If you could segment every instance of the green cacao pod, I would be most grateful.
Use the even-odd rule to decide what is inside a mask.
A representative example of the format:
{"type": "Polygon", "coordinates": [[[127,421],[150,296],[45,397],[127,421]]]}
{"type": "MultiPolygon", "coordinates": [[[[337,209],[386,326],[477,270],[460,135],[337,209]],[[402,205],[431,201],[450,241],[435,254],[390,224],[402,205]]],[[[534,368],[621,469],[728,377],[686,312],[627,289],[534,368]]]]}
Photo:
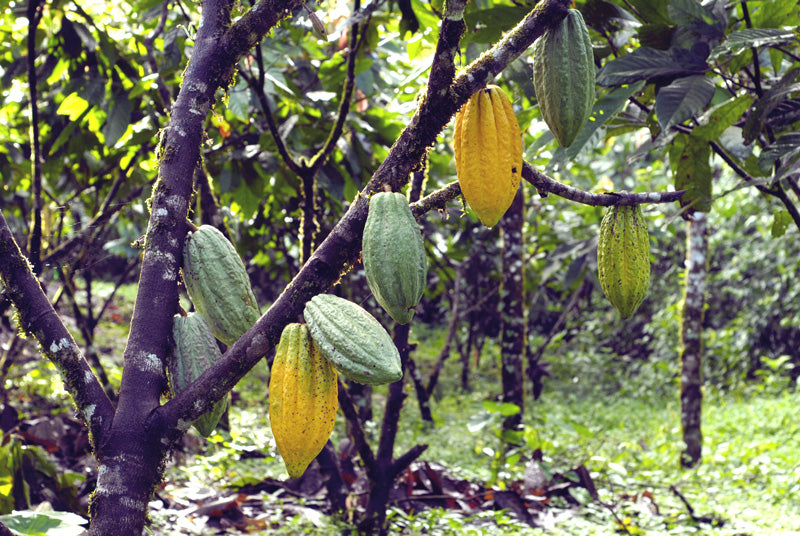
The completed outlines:
{"type": "Polygon", "coordinates": [[[353,302],[328,294],[322,294],[314,297],[305,305],[304,316],[313,339],[325,358],[329,360],[339,373],[356,382],[376,385],[398,381],[402,376],[402,367],[399,353],[390,336],[377,320],[365,310],[353,302]]]}
{"type": "Polygon", "coordinates": [[[183,278],[187,292],[195,308],[206,320],[215,336],[227,345],[231,345],[258,320],[260,314],[244,264],[231,243],[218,229],[209,225],[203,225],[186,237],[183,253],[183,278]]]}
{"type": "Polygon", "coordinates": [[[522,146],[520,129],[509,99],[502,89],[494,85],[490,85],[473,94],[469,100],[456,114],[454,134],[454,152],[459,183],[465,199],[485,226],[492,228],[505,213],[511,204],[518,188],[522,170],[522,146]]]}
{"type": "Polygon", "coordinates": [[[288,474],[293,478],[300,477],[325,445],[333,429],[338,402],[337,375],[331,364],[323,357],[305,325],[294,323],[284,327],[271,369],[269,387],[269,413],[271,426],[278,450],[283,458],[288,474]]]}
{"type": "Polygon", "coordinates": [[[382,192],[371,196],[362,242],[362,258],[368,284],[377,301],[397,323],[404,324],[409,323],[414,314],[414,308],[419,302],[426,286],[427,262],[420,229],[411,211],[406,197],[400,193],[382,192]]]}
{"type": "Polygon", "coordinates": [[[595,68],[591,40],[582,16],[578,10],[570,9],[567,15],[558,26],[548,29],[533,43],[533,82],[537,98],[543,118],[551,131],[562,146],[567,147],[572,144],[581,129],[590,116],[595,96],[595,68]]]}
{"type": "Polygon", "coordinates": [[[650,247],[648,230],[640,206],[624,206],[619,205],[609,208],[601,223],[598,245],[598,273],[601,286],[607,298],[618,311],[623,319],[628,318],[637,310],[647,294],[650,278],[650,247]]]}
{"type": "MultiPolygon", "coordinates": [[[[172,334],[173,342],[171,354],[167,364],[167,369],[171,392],[176,395],[184,390],[219,358],[221,354],[215,338],[208,325],[201,315],[189,312],[187,316],[179,315],[174,315],[172,334]]],[[[211,409],[196,420],[192,424],[203,437],[207,437],[211,434],[218,423],[228,404],[228,396],[215,403],[211,409]]]]}

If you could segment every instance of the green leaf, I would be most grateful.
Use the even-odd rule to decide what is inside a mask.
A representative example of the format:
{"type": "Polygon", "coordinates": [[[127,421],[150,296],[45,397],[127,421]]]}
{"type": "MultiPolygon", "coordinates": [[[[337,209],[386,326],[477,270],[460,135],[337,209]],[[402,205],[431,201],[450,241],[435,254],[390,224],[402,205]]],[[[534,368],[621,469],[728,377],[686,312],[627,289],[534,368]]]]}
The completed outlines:
{"type": "MultiPolygon", "coordinates": [[[[710,153],[710,147],[707,141],[690,136],[680,135],[686,138],[686,144],[678,159],[677,165],[674,174],[675,190],[688,190],[679,203],[683,207],[690,205],[692,211],[708,212],[711,207],[712,185],[712,175],[709,161],[710,153]]],[[[674,157],[671,151],[670,158],[674,157]]]]}
{"type": "Polygon", "coordinates": [[[778,210],[773,212],[773,220],[771,228],[771,235],[776,238],[783,236],[792,221],[791,217],[788,211],[784,210],[778,210]]]}
{"type": "Polygon", "coordinates": [[[53,511],[49,512],[36,512],[35,511],[16,511],[9,515],[0,516],[0,522],[4,523],[7,527],[23,535],[35,535],[44,534],[48,536],[76,536],[84,532],[83,526],[88,521],[74,513],[53,511]]]}
{"type": "Polygon", "coordinates": [[[746,48],[778,45],[795,40],[795,35],[792,31],[780,29],[763,29],[755,28],[736,31],[732,32],[725,41],[719,44],[711,53],[711,58],[716,58],[728,52],[737,52],[746,48]]]}
{"type": "MultiPolygon", "coordinates": [[[[590,141],[606,122],[613,118],[627,103],[629,98],[640,91],[644,86],[644,82],[640,82],[613,89],[607,92],[595,102],[589,119],[584,125],[573,143],[566,149],[559,146],[550,162],[548,167],[574,159],[577,155],[590,141]]],[[[542,143],[552,141],[554,138],[551,133],[550,137],[541,136],[537,142],[538,146],[540,139],[542,143]]],[[[637,128],[641,128],[640,124],[637,128]]]]}
{"type": "Polygon", "coordinates": [[[716,107],[709,115],[706,123],[694,129],[692,133],[695,137],[708,141],[712,141],[718,139],[723,133],[728,128],[741,118],[744,113],[749,110],[754,100],[753,96],[746,94],[730,100],[716,107]]]}
{"type": "Polygon", "coordinates": [[[89,108],[89,103],[78,95],[77,93],[72,93],[66,97],[59,107],[56,113],[60,115],[67,115],[71,121],[75,121],[80,116],[89,108]]]}
{"type": "Polygon", "coordinates": [[[112,97],[113,102],[105,125],[103,129],[103,134],[105,138],[105,145],[112,148],[116,143],[125,133],[130,123],[132,108],[131,103],[126,93],[121,92],[112,97]]]}
{"type": "Polygon", "coordinates": [[[753,10],[751,18],[752,24],[757,28],[778,28],[784,26],[791,21],[795,21],[794,26],[797,26],[796,22],[800,17],[800,7],[795,0],[769,0],[755,1],[751,0],[748,4],[752,4],[757,8],[753,10]]]}
{"type": "Polygon", "coordinates": [[[597,74],[597,84],[605,86],[618,86],[656,77],[685,76],[704,73],[707,68],[706,63],[682,50],[676,49],[665,51],[642,47],[605,64],[597,74]]]}
{"type": "Polygon", "coordinates": [[[631,0],[630,3],[635,9],[636,13],[646,22],[656,24],[668,25],[672,23],[667,10],[667,3],[662,0],[631,0]]]}
{"type": "Polygon", "coordinates": [[[714,24],[715,20],[712,14],[696,0],[672,0],[668,3],[667,10],[669,16],[672,21],[679,24],[683,24],[701,21],[710,24],[714,24]]]}
{"type": "Polygon", "coordinates": [[[705,76],[697,75],[679,79],[659,91],[656,97],[655,108],[659,124],[663,130],[667,130],[671,126],[679,124],[703,110],[709,103],[714,95],[715,87],[713,82],[705,76]]]}
{"type": "Polygon", "coordinates": [[[472,43],[493,43],[499,40],[503,33],[511,28],[527,14],[528,8],[522,5],[516,6],[499,5],[494,7],[465,13],[464,18],[468,30],[461,42],[462,47],[472,43]]]}
{"type": "Polygon", "coordinates": [[[800,91],[800,84],[794,83],[800,72],[800,68],[793,68],[785,73],[777,83],[760,97],[755,103],[752,110],[749,114],[745,123],[743,135],[746,144],[753,142],[760,134],[766,120],[768,116],[781,102],[790,98],[790,94],[795,92],[800,91]]]}
{"type": "Polygon", "coordinates": [[[775,179],[783,178],[789,173],[796,172],[795,166],[800,158],[800,133],[787,133],[779,138],[771,144],[759,155],[758,162],[760,168],[766,170],[773,166],[779,158],[781,161],[781,172],[775,179]]]}
{"type": "Polygon", "coordinates": [[[571,419],[567,419],[567,421],[579,435],[588,439],[592,439],[596,436],[587,427],[571,419]]]}

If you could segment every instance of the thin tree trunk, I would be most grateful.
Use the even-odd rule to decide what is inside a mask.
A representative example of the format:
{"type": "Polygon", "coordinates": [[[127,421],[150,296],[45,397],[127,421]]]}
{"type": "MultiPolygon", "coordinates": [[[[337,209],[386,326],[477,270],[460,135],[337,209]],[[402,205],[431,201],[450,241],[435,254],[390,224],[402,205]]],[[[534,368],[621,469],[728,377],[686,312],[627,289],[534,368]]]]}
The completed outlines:
{"type": "MultiPolygon", "coordinates": [[[[369,471],[370,486],[369,499],[364,519],[359,525],[359,531],[363,534],[379,534],[383,536],[388,534],[386,523],[386,512],[390,492],[398,475],[427,449],[427,445],[417,445],[395,460],[393,454],[401,410],[406,396],[404,392],[404,377],[389,386],[389,395],[387,399],[378,448],[373,469],[369,471]]],[[[393,340],[399,351],[404,371],[405,370],[410,352],[408,341],[410,324],[395,324],[393,340]]]]}
{"type": "Polygon", "coordinates": [[[463,280],[463,264],[456,267],[454,286],[451,301],[450,317],[446,339],[433,370],[429,378],[428,384],[426,389],[428,397],[431,397],[438,381],[439,376],[444,365],[445,360],[449,357],[452,345],[458,329],[459,321],[461,314],[461,287],[463,280]]]}
{"type": "Polygon", "coordinates": [[[503,424],[504,430],[517,430],[523,422],[524,394],[524,384],[523,365],[525,346],[524,282],[523,241],[524,206],[524,194],[520,187],[510,207],[500,222],[503,244],[502,257],[503,277],[501,297],[502,303],[502,338],[501,373],[503,392],[503,402],[516,404],[521,409],[518,413],[506,417],[503,424]]]}
{"type": "Polygon", "coordinates": [[[40,0],[29,0],[27,9],[28,27],[27,43],[28,63],[28,75],[31,121],[30,139],[31,137],[31,184],[33,203],[31,232],[28,238],[28,255],[34,273],[40,275],[42,266],[41,253],[42,231],[42,187],[41,152],[39,130],[39,121],[37,87],[38,81],[35,64],[37,55],[36,48],[36,32],[42,13],[40,0]]]}
{"type": "Polygon", "coordinates": [[[701,429],[702,387],[701,365],[702,361],[702,330],[706,280],[708,247],[707,240],[707,213],[695,212],[692,220],[687,222],[687,240],[685,290],[685,297],[682,316],[681,338],[682,342],[681,359],[682,364],[680,397],[681,403],[681,418],[685,448],[681,455],[681,466],[692,467],[700,462],[702,454],[702,433],[701,429]]]}

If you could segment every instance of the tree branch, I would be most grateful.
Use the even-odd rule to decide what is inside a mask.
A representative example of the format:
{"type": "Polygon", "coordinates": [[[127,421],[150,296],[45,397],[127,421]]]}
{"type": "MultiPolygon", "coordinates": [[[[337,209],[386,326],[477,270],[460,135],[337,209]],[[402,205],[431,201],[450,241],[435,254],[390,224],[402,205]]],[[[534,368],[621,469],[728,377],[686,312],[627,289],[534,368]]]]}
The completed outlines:
{"type": "Polygon", "coordinates": [[[31,120],[30,140],[31,144],[31,185],[33,201],[32,214],[33,219],[27,247],[29,257],[32,264],[32,269],[35,274],[40,274],[42,267],[41,255],[42,229],[42,158],[39,127],[38,97],[37,92],[38,79],[35,66],[37,54],[36,49],[36,31],[42,15],[41,4],[40,0],[28,0],[27,14],[28,22],[27,45],[27,62],[31,120]]]}
{"type": "Polygon", "coordinates": [[[6,295],[18,310],[20,329],[39,341],[41,354],[55,364],[59,371],[68,391],[72,396],[81,418],[89,427],[95,448],[106,434],[111,425],[114,410],[111,402],[74,341],[48,299],[13,237],[4,217],[0,212],[0,257],[3,261],[0,265],[0,277],[6,288],[6,295]]]}
{"type": "Polygon", "coordinates": [[[685,190],[669,192],[630,193],[624,192],[599,194],[583,191],[561,183],[534,169],[529,163],[523,162],[522,177],[536,187],[539,192],[544,195],[549,192],[569,200],[592,206],[633,205],[645,203],[666,203],[678,201],[684,195],[685,190]]]}

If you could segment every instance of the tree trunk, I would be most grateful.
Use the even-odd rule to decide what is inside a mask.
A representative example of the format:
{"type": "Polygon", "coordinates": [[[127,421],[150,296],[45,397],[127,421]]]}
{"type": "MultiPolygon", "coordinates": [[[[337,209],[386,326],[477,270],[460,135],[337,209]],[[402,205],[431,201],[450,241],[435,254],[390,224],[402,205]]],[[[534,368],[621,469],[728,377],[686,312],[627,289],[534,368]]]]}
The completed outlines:
{"type": "Polygon", "coordinates": [[[523,421],[524,384],[523,363],[525,348],[524,280],[523,239],[524,207],[524,194],[520,187],[510,207],[500,222],[503,244],[502,256],[503,276],[501,297],[502,305],[502,330],[501,373],[503,392],[503,402],[516,404],[521,409],[517,414],[508,416],[504,421],[504,430],[517,430],[523,421]]]}
{"type": "Polygon", "coordinates": [[[681,338],[682,342],[681,359],[682,364],[680,397],[681,403],[681,418],[685,448],[681,455],[681,466],[692,467],[700,463],[702,452],[701,411],[702,403],[702,378],[701,374],[702,354],[702,330],[706,280],[708,247],[707,240],[707,213],[695,212],[692,220],[687,222],[687,237],[685,295],[682,317],[681,338]]]}

